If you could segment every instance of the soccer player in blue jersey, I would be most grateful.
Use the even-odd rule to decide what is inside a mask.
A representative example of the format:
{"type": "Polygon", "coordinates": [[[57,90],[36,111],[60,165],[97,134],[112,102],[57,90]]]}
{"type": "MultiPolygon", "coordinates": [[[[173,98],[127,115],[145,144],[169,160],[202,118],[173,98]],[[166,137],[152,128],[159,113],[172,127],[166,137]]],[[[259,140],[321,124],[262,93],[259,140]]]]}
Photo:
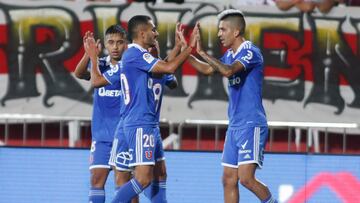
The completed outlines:
{"type": "Polygon", "coordinates": [[[229,48],[220,60],[218,60],[211,56],[202,49],[199,34],[197,42],[197,52],[206,62],[201,61],[191,55],[188,61],[200,72],[209,75],[216,71],[228,78],[229,100],[228,114],[229,120],[229,124],[225,141],[222,159],[222,164],[224,167],[223,175],[224,201],[227,203],[235,203],[239,202],[239,195],[238,180],[245,187],[255,194],[263,203],[272,203],[276,202],[266,185],[262,183],[255,178],[255,172],[257,167],[261,168],[263,163],[263,153],[268,134],[268,130],[266,117],[262,102],[262,84],[264,75],[263,70],[264,66],[263,57],[259,49],[252,42],[245,40],[244,36],[245,32],[245,20],[242,12],[232,9],[223,11],[219,15],[218,36],[223,46],[229,48]]]}
{"type": "MultiPolygon", "coordinates": [[[[198,32],[198,27],[196,26],[190,37],[189,46],[185,46],[182,52],[171,60],[167,61],[161,60],[152,56],[148,51],[149,47],[155,47],[159,33],[158,33],[154,24],[149,16],[138,15],[131,18],[128,24],[128,31],[132,42],[123,56],[121,74],[121,83],[124,101],[124,106],[121,110],[124,121],[124,125],[125,140],[128,145],[129,153],[131,157],[129,164],[130,167],[134,167],[134,178],[122,186],[117,189],[116,194],[112,203],[127,202],[133,197],[142,192],[155,179],[156,174],[154,170],[157,164],[163,162],[157,162],[158,149],[160,148],[161,140],[159,140],[158,123],[156,112],[156,102],[154,98],[153,82],[152,74],[172,74],[190,54],[196,42],[196,36],[198,32]]],[[[166,202],[165,189],[157,192],[158,198],[151,198],[151,201],[159,203],[166,202]]],[[[183,33],[177,30],[178,35],[183,39],[183,33]]]]}
{"type": "MultiPolygon", "coordinates": [[[[164,152],[162,144],[162,140],[159,127],[157,124],[155,131],[155,135],[159,137],[155,140],[159,143],[155,145],[155,157],[154,178],[152,182],[144,191],[145,196],[153,202],[166,202],[166,184],[167,174],[166,169],[164,152]]],[[[176,88],[178,84],[176,78],[173,74],[162,74],[150,73],[150,79],[152,84],[152,88],[154,96],[155,106],[155,116],[156,120],[159,124],[160,116],[160,112],[164,90],[165,86],[171,89],[176,88]]],[[[168,56],[165,60],[172,60],[177,54],[181,48],[181,42],[175,39],[175,47],[171,51],[168,56]]],[[[158,43],[152,50],[156,49],[155,53],[152,53],[153,57],[161,58],[155,54],[159,52],[159,48],[158,43]]]]}
{"type": "Polygon", "coordinates": [[[75,74],[78,78],[89,80],[94,88],[94,97],[92,123],[92,141],[90,159],[90,168],[91,176],[90,180],[91,188],[89,194],[89,202],[96,203],[105,203],[105,195],[104,186],[111,167],[115,163],[109,163],[110,156],[115,130],[120,118],[121,97],[120,76],[120,62],[123,52],[127,47],[126,32],[120,25],[113,25],[108,28],[105,33],[105,47],[109,55],[98,60],[98,56],[101,50],[100,42],[95,40],[91,32],[87,32],[84,37],[84,43],[85,53],[83,57],[76,67],[75,74]]]}

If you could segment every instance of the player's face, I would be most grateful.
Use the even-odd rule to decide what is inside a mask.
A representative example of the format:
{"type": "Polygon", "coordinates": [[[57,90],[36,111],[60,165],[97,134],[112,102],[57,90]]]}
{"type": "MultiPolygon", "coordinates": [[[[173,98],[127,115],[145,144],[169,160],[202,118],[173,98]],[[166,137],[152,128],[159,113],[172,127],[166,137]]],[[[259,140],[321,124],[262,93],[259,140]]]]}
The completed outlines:
{"type": "Polygon", "coordinates": [[[223,21],[223,20],[219,22],[218,31],[218,36],[220,40],[220,41],[224,47],[231,47],[235,39],[235,29],[233,29],[229,21],[223,21]]]}
{"type": "Polygon", "coordinates": [[[110,34],[106,35],[105,42],[105,47],[107,50],[111,59],[118,61],[120,60],[123,53],[127,47],[127,43],[126,40],[123,35],[116,33],[114,34],[110,34]]]}
{"type": "Polygon", "coordinates": [[[147,27],[146,28],[144,38],[145,44],[149,46],[149,47],[153,47],[156,46],[157,36],[158,38],[159,34],[152,20],[150,20],[147,27]]]}

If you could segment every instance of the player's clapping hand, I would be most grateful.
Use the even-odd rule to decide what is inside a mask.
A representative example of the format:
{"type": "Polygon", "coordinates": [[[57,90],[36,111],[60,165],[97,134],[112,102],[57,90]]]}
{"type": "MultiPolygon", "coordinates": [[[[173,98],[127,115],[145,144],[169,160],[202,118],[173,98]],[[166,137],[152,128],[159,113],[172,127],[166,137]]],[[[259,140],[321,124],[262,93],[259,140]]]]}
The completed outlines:
{"type": "Polygon", "coordinates": [[[200,28],[200,23],[197,24],[198,30],[198,32],[196,38],[196,52],[200,55],[202,55],[200,54],[204,52],[204,51],[202,47],[201,41],[200,28]]]}
{"type": "Polygon", "coordinates": [[[90,31],[86,31],[86,32],[83,38],[83,45],[85,49],[86,43],[87,38],[88,39],[91,32],[90,31]]]}
{"type": "Polygon", "coordinates": [[[200,34],[199,25],[200,27],[199,22],[196,22],[196,23],[192,32],[190,36],[189,46],[193,48],[196,46],[197,42],[197,37],[198,39],[200,34]]]}
{"type": "Polygon", "coordinates": [[[101,51],[101,44],[99,38],[96,42],[93,35],[94,34],[90,32],[86,34],[86,39],[84,39],[84,45],[85,51],[90,57],[91,58],[97,58],[101,51]]]}
{"type": "Polygon", "coordinates": [[[184,36],[184,32],[183,25],[181,23],[177,23],[176,25],[175,36],[175,46],[179,47],[182,51],[185,47],[186,49],[187,43],[184,36]]]}
{"type": "Polygon", "coordinates": [[[159,43],[156,39],[155,46],[149,48],[148,50],[151,55],[156,58],[160,58],[160,48],[159,43]]]}

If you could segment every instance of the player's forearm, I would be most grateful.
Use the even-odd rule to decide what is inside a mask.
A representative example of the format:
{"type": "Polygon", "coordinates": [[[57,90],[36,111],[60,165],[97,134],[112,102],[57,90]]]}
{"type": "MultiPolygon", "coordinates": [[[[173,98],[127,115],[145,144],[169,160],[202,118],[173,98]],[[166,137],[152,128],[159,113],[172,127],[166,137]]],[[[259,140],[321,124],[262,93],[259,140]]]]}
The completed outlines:
{"type": "Polygon", "coordinates": [[[214,73],[215,70],[208,64],[204,62],[201,61],[194,56],[192,55],[191,54],[188,58],[188,62],[199,72],[206,75],[210,75],[214,73]]]}
{"type": "Polygon", "coordinates": [[[87,55],[85,52],[83,56],[77,65],[75,69],[74,73],[77,78],[82,79],[88,80],[90,79],[90,75],[87,69],[87,66],[89,59],[88,53],[87,55]]]}
{"type": "Polygon", "coordinates": [[[101,86],[100,82],[103,76],[101,75],[98,65],[98,58],[96,57],[97,58],[93,57],[95,58],[91,58],[91,65],[92,63],[91,70],[91,84],[93,87],[97,87],[101,86]]]}
{"type": "Polygon", "coordinates": [[[174,59],[180,51],[181,50],[181,46],[176,46],[171,50],[170,50],[169,54],[167,56],[164,60],[166,61],[170,61],[174,59]]]}
{"type": "Polygon", "coordinates": [[[233,69],[229,66],[223,63],[217,59],[209,55],[205,52],[201,52],[200,55],[212,68],[219,72],[220,72],[220,74],[226,77],[229,77],[234,74],[233,69]]]}
{"type": "Polygon", "coordinates": [[[276,3],[277,7],[281,10],[285,10],[285,11],[290,9],[290,8],[294,6],[295,3],[291,0],[276,0],[276,3]]]}
{"type": "Polygon", "coordinates": [[[187,58],[190,54],[192,50],[192,48],[191,47],[187,47],[176,57],[172,60],[168,62],[165,65],[164,63],[165,67],[163,70],[163,73],[168,73],[173,74],[176,70],[187,58]]]}

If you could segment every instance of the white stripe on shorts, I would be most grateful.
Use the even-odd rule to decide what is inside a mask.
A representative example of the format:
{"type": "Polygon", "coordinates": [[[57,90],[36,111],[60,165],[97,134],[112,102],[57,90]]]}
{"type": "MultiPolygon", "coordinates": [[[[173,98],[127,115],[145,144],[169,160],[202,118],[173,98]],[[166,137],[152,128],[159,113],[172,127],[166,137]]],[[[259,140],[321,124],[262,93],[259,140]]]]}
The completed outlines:
{"type": "Polygon", "coordinates": [[[259,153],[260,137],[260,127],[255,127],[254,130],[254,152],[253,157],[254,155],[254,160],[257,162],[259,162],[259,153]]]}
{"type": "Polygon", "coordinates": [[[136,163],[142,163],[142,153],[143,149],[142,142],[143,128],[137,128],[136,133],[136,163]]]}
{"type": "Polygon", "coordinates": [[[118,139],[114,138],[112,147],[111,152],[111,153],[109,161],[109,165],[114,166],[116,166],[116,162],[117,152],[118,139]]]}

